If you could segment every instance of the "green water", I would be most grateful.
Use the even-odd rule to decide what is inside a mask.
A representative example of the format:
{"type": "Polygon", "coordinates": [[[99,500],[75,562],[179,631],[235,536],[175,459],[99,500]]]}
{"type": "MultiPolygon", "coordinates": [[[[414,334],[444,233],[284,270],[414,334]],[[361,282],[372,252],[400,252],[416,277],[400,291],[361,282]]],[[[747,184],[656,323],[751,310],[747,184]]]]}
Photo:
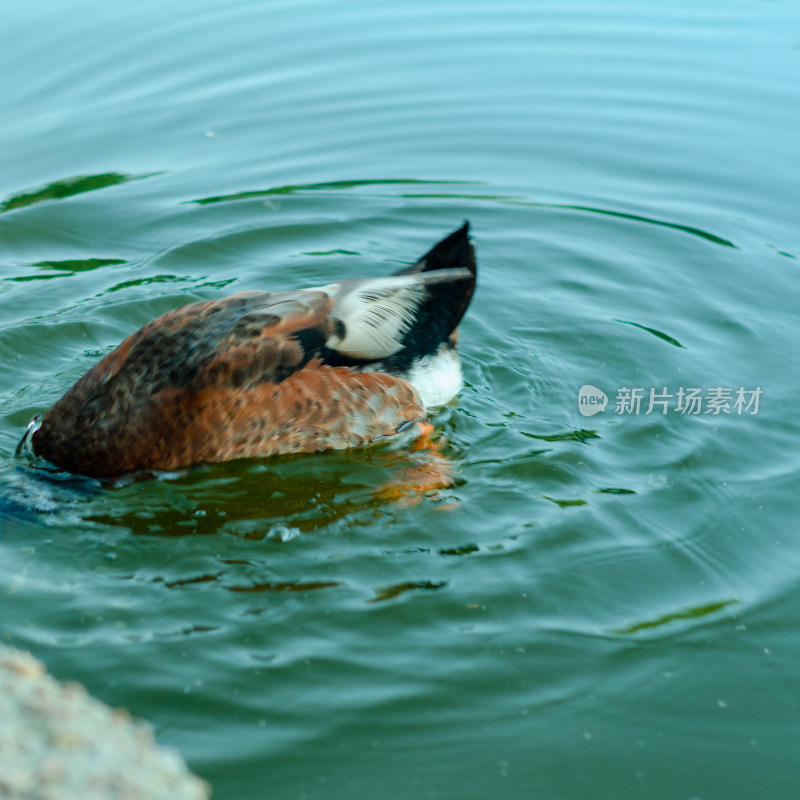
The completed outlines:
{"type": "Polygon", "coordinates": [[[97,696],[153,722],[159,741],[179,749],[220,798],[794,798],[798,791],[800,556],[797,515],[800,439],[797,406],[800,76],[800,6],[786,2],[408,2],[63,3],[44,0],[4,8],[0,73],[0,636],[42,658],[56,677],[81,681],[97,696]],[[294,288],[352,275],[387,274],[466,220],[471,220],[480,268],[479,288],[460,334],[467,382],[457,405],[434,419],[455,474],[453,485],[411,503],[379,498],[374,490],[425,457],[401,447],[216,465],[167,479],[106,488],[46,472],[13,451],[25,425],[125,336],[168,308],[237,290],[294,288]],[[732,391],[727,415],[676,410],[678,391],[699,388],[705,404],[719,387],[732,391]],[[593,417],[579,414],[578,391],[586,384],[605,391],[609,405],[593,417]],[[640,414],[615,413],[621,388],[643,389],[640,414]],[[733,401],[738,389],[761,390],[758,412],[737,414],[733,401]],[[667,410],[648,408],[651,391],[672,394],[667,410]]]}

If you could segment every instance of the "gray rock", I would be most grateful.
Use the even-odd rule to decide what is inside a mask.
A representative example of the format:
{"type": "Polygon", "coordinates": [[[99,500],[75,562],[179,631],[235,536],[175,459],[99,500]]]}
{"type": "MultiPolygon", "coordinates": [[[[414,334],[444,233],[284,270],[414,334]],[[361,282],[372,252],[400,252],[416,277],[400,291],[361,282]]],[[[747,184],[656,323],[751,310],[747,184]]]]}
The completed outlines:
{"type": "Polygon", "coordinates": [[[150,726],[130,718],[126,711],[112,709],[89,695],[81,685],[72,683],[62,684],[46,674],[44,665],[28,653],[0,645],[0,797],[4,800],[206,800],[210,795],[209,785],[189,772],[178,752],[156,745],[150,726]]]}

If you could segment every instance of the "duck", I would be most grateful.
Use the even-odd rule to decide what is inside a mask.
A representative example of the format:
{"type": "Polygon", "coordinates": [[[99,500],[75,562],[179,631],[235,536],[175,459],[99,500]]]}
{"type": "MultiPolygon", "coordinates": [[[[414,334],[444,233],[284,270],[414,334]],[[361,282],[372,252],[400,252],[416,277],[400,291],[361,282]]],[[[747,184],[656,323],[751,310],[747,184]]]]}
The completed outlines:
{"type": "Polygon", "coordinates": [[[463,387],[462,367],[457,351],[457,329],[473,297],[478,270],[467,221],[411,265],[387,276],[342,279],[326,285],[290,291],[242,291],[219,299],[203,300],[169,311],[133,333],[80,378],[42,417],[33,419],[19,444],[64,471],[99,479],[165,471],[237,459],[352,448],[396,436],[417,423],[425,425],[430,411],[451,401],[463,387]]]}

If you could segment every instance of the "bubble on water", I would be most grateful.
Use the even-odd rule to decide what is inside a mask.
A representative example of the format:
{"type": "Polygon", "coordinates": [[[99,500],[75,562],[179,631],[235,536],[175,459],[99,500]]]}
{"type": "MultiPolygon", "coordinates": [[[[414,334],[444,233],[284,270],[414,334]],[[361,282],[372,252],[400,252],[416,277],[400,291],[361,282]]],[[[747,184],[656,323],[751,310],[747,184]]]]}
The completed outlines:
{"type": "Polygon", "coordinates": [[[271,527],[266,537],[270,540],[281,542],[288,542],[300,535],[300,530],[295,527],[291,527],[283,525],[277,525],[272,527],[271,527]]]}

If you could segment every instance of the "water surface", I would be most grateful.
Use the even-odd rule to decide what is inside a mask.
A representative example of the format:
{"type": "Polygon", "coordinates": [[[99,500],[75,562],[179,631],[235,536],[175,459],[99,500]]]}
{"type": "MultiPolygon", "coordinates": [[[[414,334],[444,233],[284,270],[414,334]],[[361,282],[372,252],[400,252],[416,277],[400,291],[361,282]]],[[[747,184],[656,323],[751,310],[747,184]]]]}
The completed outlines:
{"type": "Polygon", "coordinates": [[[43,659],[57,677],[82,681],[98,697],[153,722],[160,742],[177,747],[220,798],[596,797],[738,798],[794,796],[800,776],[795,757],[800,557],[796,517],[800,432],[796,408],[798,316],[797,132],[800,128],[800,10],[792,3],[448,3],[294,2],[63,4],[42,0],[6,10],[0,59],[0,153],[0,635],[43,659]],[[471,220],[481,270],[479,290],[460,332],[467,382],[457,405],[433,419],[455,477],[450,487],[401,501],[375,492],[431,456],[404,446],[217,465],[154,481],[108,487],[48,472],[13,452],[25,425],[131,331],[182,303],[246,289],[294,288],[350,275],[387,274],[466,220],[471,220]],[[682,413],[675,408],[679,389],[731,390],[730,413],[682,413]],[[580,415],[577,392],[586,384],[608,394],[606,411],[580,415]],[[644,394],[640,414],[614,413],[622,387],[644,394]],[[735,412],[736,390],[762,390],[757,414],[735,412]],[[650,390],[673,397],[647,414],[650,390]]]}

